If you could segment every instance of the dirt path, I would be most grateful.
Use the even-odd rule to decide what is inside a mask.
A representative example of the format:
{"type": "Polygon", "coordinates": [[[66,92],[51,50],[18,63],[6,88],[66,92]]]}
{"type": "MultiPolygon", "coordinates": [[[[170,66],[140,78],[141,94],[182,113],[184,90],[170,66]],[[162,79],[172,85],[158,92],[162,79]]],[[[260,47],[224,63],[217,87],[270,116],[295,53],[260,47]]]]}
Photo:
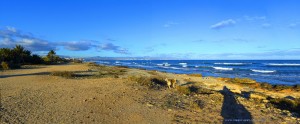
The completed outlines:
{"type": "Polygon", "coordinates": [[[144,92],[134,90],[132,86],[129,85],[121,79],[104,78],[96,79],[87,79],[81,80],[71,79],[67,79],[59,77],[49,76],[46,72],[56,71],[56,70],[81,71],[88,69],[87,67],[78,65],[70,65],[66,66],[55,66],[43,67],[36,69],[30,69],[14,70],[3,73],[1,73],[0,83],[1,89],[1,123],[71,123],[170,123],[171,119],[169,114],[160,109],[145,106],[145,105],[136,101],[144,97],[144,92]]]}

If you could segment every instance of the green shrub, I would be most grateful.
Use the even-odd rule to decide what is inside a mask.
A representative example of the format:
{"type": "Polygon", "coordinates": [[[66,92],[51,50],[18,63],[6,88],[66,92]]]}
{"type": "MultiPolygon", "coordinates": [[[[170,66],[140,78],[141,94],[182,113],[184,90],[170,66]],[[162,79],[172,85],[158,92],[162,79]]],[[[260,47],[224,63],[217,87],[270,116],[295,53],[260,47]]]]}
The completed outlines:
{"type": "Polygon", "coordinates": [[[188,95],[192,94],[191,93],[190,88],[186,86],[178,86],[176,87],[177,91],[178,92],[181,94],[188,95]]]}
{"type": "Polygon", "coordinates": [[[9,64],[6,62],[1,62],[1,66],[3,70],[9,70],[10,68],[9,64]]]}
{"type": "Polygon", "coordinates": [[[66,71],[55,71],[50,74],[53,76],[59,76],[67,78],[71,78],[75,76],[74,72],[66,71]]]}
{"type": "Polygon", "coordinates": [[[157,89],[166,88],[166,82],[165,82],[163,77],[155,76],[148,77],[144,76],[131,76],[130,75],[129,80],[134,81],[143,86],[146,86],[151,89],[157,89]]]}

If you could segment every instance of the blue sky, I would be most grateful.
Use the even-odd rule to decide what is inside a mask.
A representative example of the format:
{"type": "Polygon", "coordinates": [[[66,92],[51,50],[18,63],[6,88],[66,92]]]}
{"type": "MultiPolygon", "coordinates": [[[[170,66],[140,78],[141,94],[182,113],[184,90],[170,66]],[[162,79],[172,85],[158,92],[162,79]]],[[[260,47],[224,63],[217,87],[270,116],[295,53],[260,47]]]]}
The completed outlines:
{"type": "Polygon", "coordinates": [[[104,56],[111,57],[141,57],[145,56],[162,58],[179,59],[300,59],[300,1],[294,0],[179,0],[41,0],[0,0],[0,47],[12,47],[16,44],[21,44],[35,53],[43,55],[51,49],[55,49],[59,55],[78,57],[104,56]]]}

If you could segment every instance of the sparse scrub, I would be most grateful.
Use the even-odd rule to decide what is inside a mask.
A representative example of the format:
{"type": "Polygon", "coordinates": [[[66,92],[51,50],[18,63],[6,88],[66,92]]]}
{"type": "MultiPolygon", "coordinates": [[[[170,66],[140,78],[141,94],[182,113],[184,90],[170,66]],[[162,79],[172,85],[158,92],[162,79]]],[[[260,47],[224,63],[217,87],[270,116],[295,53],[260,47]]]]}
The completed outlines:
{"type": "Polygon", "coordinates": [[[157,75],[158,74],[157,71],[148,71],[149,74],[153,75],[157,75]]]}
{"type": "Polygon", "coordinates": [[[10,68],[9,64],[6,62],[1,62],[1,66],[3,70],[9,70],[10,68]]]}
{"type": "Polygon", "coordinates": [[[50,74],[53,76],[60,76],[66,78],[71,78],[75,76],[74,72],[66,71],[55,71],[50,74]]]}
{"type": "Polygon", "coordinates": [[[299,97],[298,99],[291,100],[293,99],[283,98],[276,98],[272,99],[271,97],[270,102],[273,104],[278,108],[291,111],[300,114],[300,101],[299,97]]]}
{"type": "Polygon", "coordinates": [[[150,89],[160,89],[164,87],[165,89],[166,85],[166,82],[165,82],[163,77],[155,76],[148,77],[144,76],[137,76],[139,77],[134,76],[130,76],[129,79],[129,80],[134,81],[143,86],[147,86],[150,89]]]}
{"type": "Polygon", "coordinates": [[[98,65],[94,62],[88,62],[87,65],[90,66],[96,66],[98,65]]]}
{"type": "Polygon", "coordinates": [[[189,74],[189,76],[198,77],[202,77],[202,74],[189,74]]]}
{"type": "Polygon", "coordinates": [[[184,86],[177,86],[176,88],[179,93],[182,94],[188,95],[192,93],[191,92],[189,88],[190,87],[184,86]]]}
{"type": "Polygon", "coordinates": [[[213,94],[213,91],[206,88],[200,87],[193,85],[189,86],[179,86],[176,88],[179,93],[182,94],[188,95],[195,94],[213,94]]]}
{"type": "Polygon", "coordinates": [[[230,83],[241,84],[252,84],[256,83],[256,81],[249,78],[232,78],[226,81],[230,83]]]}
{"type": "Polygon", "coordinates": [[[106,77],[110,77],[117,78],[122,75],[126,72],[128,71],[124,68],[118,67],[105,66],[101,65],[95,65],[91,64],[91,66],[95,66],[93,68],[94,70],[98,70],[98,72],[95,76],[95,77],[99,77],[101,78],[106,77]]]}
{"type": "Polygon", "coordinates": [[[300,91],[300,85],[294,85],[293,88],[294,90],[299,91],[300,91]]]}
{"type": "Polygon", "coordinates": [[[190,101],[190,102],[189,106],[191,110],[197,111],[201,111],[201,109],[203,109],[205,105],[204,101],[200,100],[193,100],[195,101],[190,101]]]}
{"type": "Polygon", "coordinates": [[[269,90],[273,90],[272,89],[273,86],[271,84],[267,83],[261,83],[260,86],[261,88],[269,90]]]}
{"type": "Polygon", "coordinates": [[[161,107],[171,108],[180,109],[178,108],[184,109],[187,105],[184,101],[184,100],[180,95],[174,94],[169,94],[165,96],[166,100],[164,103],[165,104],[161,107]]]}

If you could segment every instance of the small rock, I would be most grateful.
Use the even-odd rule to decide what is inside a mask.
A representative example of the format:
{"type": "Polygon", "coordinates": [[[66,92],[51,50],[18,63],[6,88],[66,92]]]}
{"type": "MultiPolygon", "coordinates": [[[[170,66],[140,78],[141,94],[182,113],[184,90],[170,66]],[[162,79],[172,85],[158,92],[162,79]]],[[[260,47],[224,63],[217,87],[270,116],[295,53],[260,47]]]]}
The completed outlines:
{"type": "Polygon", "coordinates": [[[271,119],[276,120],[277,118],[278,117],[272,116],[271,115],[271,119]]]}
{"type": "Polygon", "coordinates": [[[168,111],[172,111],[172,109],[168,109],[168,111]]]}
{"type": "Polygon", "coordinates": [[[282,113],[283,115],[290,116],[292,115],[289,111],[285,110],[283,110],[282,113]]]}
{"type": "Polygon", "coordinates": [[[262,108],[266,108],[265,105],[266,104],[259,104],[259,107],[262,108]]]}
{"type": "MultiPolygon", "coordinates": [[[[291,113],[293,117],[298,117],[300,115],[297,113],[293,112],[291,113]]],[[[299,117],[299,119],[300,119],[300,118],[299,117]]]]}
{"type": "Polygon", "coordinates": [[[150,107],[154,106],[153,105],[149,103],[145,104],[150,107]]]}
{"type": "Polygon", "coordinates": [[[264,103],[268,103],[269,101],[270,100],[265,100],[265,99],[261,101],[264,103]]]}

